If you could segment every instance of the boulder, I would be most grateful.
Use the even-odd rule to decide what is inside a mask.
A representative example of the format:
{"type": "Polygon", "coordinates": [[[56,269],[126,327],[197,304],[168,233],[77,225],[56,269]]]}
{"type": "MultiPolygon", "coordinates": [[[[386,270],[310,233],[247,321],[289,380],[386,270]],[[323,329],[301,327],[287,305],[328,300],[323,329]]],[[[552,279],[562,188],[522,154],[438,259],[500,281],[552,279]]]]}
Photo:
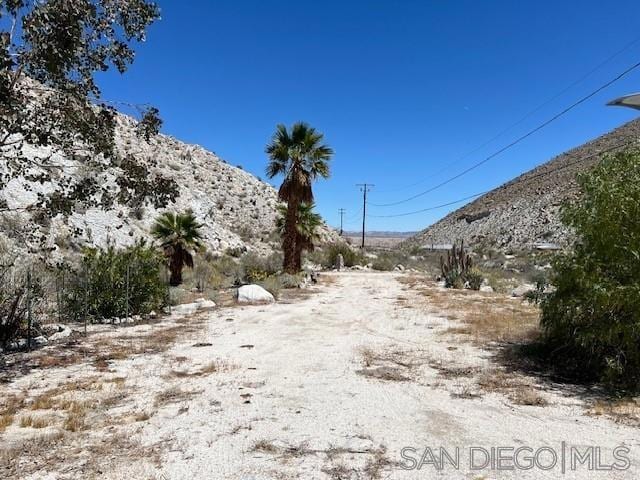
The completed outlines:
{"type": "Polygon", "coordinates": [[[216,306],[215,302],[202,298],[196,299],[196,303],[199,305],[199,309],[206,309],[215,308],[216,306]]]}
{"type": "Polygon", "coordinates": [[[37,336],[31,340],[31,343],[32,347],[41,347],[45,346],[49,343],[47,339],[43,336],[37,336]]]}
{"type": "Polygon", "coordinates": [[[57,331],[57,332],[49,336],[48,340],[51,341],[57,341],[66,338],[70,336],[72,332],[71,328],[70,328],[66,326],[59,326],[63,329],[57,331]]]}
{"type": "Polygon", "coordinates": [[[482,292],[493,293],[494,291],[494,290],[491,286],[487,285],[482,285],[479,291],[482,292]]]}
{"type": "Polygon", "coordinates": [[[185,304],[180,304],[172,307],[171,313],[175,315],[189,315],[193,314],[197,311],[199,307],[199,303],[189,303],[185,304]]]}
{"type": "Polygon", "coordinates": [[[237,301],[240,303],[272,303],[276,301],[272,294],[260,286],[251,284],[253,285],[245,285],[238,288],[237,293],[237,301]]]}
{"type": "Polygon", "coordinates": [[[522,297],[526,295],[527,293],[532,291],[536,289],[536,286],[532,284],[525,283],[517,287],[512,290],[511,295],[514,297],[522,297]]]}

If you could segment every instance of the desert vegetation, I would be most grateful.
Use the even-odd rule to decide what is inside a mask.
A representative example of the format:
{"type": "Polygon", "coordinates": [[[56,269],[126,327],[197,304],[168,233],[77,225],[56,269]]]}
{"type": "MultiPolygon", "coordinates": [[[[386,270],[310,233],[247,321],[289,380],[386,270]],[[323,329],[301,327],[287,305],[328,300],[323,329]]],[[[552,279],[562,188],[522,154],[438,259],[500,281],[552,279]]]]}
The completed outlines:
{"type": "Polygon", "coordinates": [[[607,158],[590,172],[579,177],[582,193],[580,199],[566,206],[563,213],[563,220],[576,231],[578,239],[571,249],[559,255],[554,263],[554,272],[550,280],[556,290],[541,299],[542,323],[548,348],[548,359],[555,363],[562,364],[575,374],[636,388],[640,385],[640,333],[640,228],[637,220],[640,214],[640,152],[634,150],[616,154],[607,158]]]}
{"type": "Polygon", "coordinates": [[[202,248],[200,229],[202,225],[198,223],[192,212],[187,212],[183,214],[171,212],[166,212],[159,217],[152,228],[151,233],[160,242],[160,246],[163,250],[168,261],[168,264],[171,275],[169,281],[170,285],[175,286],[182,284],[182,272],[184,267],[193,268],[194,264],[192,251],[202,248]]]}
{"type": "Polygon", "coordinates": [[[313,201],[312,182],[318,178],[328,178],[330,173],[329,162],[333,154],[333,150],[322,142],[324,136],[306,123],[297,123],[292,126],[290,131],[283,125],[278,125],[271,141],[266,148],[266,152],[269,158],[269,164],[267,168],[267,177],[272,178],[282,174],[284,178],[278,193],[279,198],[288,205],[283,224],[282,248],[284,253],[283,268],[286,273],[293,274],[298,273],[301,269],[301,253],[309,243],[299,229],[301,204],[311,204],[313,201]]]}

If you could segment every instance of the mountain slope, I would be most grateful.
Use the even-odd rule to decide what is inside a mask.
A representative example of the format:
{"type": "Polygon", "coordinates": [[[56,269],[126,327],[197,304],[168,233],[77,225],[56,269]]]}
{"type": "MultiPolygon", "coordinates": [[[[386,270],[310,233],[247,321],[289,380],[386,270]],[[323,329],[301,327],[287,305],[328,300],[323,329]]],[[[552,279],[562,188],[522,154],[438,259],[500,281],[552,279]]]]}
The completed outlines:
{"type": "MultiPolygon", "coordinates": [[[[181,211],[192,209],[199,221],[204,224],[202,231],[206,247],[211,251],[222,252],[229,248],[247,248],[265,254],[277,247],[273,233],[275,229],[277,194],[276,190],[253,175],[228,164],[212,153],[199,146],[186,144],[166,135],[159,135],[147,143],[140,140],[136,133],[136,121],[124,115],[119,115],[117,120],[116,143],[121,153],[133,153],[144,162],[151,173],[158,173],[175,180],[178,186],[179,196],[174,204],[170,204],[166,210],[181,211]]],[[[76,211],[68,217],[59,215],[51,220],[38,218],[26,210],[38,200],[38,193],[49,193],[68,176],[75,178],[96,174],[81,163],[55,153],[51,160],[63,167],[49,182],[41,183],[29,180],[23,176],[12,179],[0,193],[0,200],[5,200],[10,212],[0,215],[0,232],[19,243],[27,240],[35,231],[55,253],[88,245],[105,246],[108,242],[120,246],[132,243],[137,237],[150,239],[149,230],[160,211],[149,205],[133,209],[117,202],[109,209],[93,208],[76,211]]],[[[98,173],[100,184],[117,189],[115,182],[117,168],[113,167],[98,173]]],[[[337,234],[325,226],[321,233],[321,240],[326,241],[336,240],[337,234]]],[[[34,158],[47,152],[27,146],[34,158]]],[[[42,170],[34,166],[28,172],[37,176],[42,170]]]]}
{"type": "Polygon", "coordinates": [[[485,243],[501,248],[526,249],[542,243],[550,243],[564,246],[571,238],[571,232],[561,222],[559,217],[560,207],[564,201],[574,198],[579,192],[575,174],[588,170],[602,158],[603,152],[614,151],[627,147],[640,139],[640,120],[634,120],[606,134],[556,157],[551,160],[480,197],[474,201],[453,212],[405,242],[404,246],[420,246],[430,244],[450,244],[461,239],[470,245],[485,243]]]}

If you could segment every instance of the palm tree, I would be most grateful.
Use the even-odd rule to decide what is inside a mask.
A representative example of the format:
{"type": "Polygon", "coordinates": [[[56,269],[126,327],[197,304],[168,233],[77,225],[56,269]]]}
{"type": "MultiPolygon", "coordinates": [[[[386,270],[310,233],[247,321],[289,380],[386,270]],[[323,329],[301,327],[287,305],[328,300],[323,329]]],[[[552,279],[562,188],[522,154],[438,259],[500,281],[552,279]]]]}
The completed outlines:
{"type": "Polygon", "coordinates": [[[190,210],[183,214],[168,212],[164,213],[157,218],[155,223],[150,233],[157,239],[161,241],[160,245],[164,252],[168,260],[170,273],[170,278],[169,282],[171,286],[176,286],[182,284],[182,271],[184,267],[193,268],[194,263],[192,251],[200,249],[203,245],[200,241],[202,237],[199,231],[202,224],[197,223],[196,218],[190,210]]]}
{"type": "MultiPolygon", "coordinates": [[[[319,238],[317,230],[322,224],[322,217],[314,211],[315,204],[301,203],[299,207],[298,215],[296,245],[297,252],[296,257],[301,260],[303,251],[313,251],[315,247],[314,242],[319,238]]],[[[281,235],[284,235],[285,223],[287,208],[285,205],[279,205],[278,210],[280,215],[277,220],[277,228],[281,235]]],[[[295,266],[301,271],[301,263],[295,266]]]]}
{"type": "Polygon", "coordinates": [[[265,149],[270,161],[266,171],[269,179],[281,174],[285,177],[278,193],[280,200],[287,203],[287,209],[284,221],[283,242],[283,251],[284,255],[283,270],[288,273],[298,273],[301,263],[301,248],[296,246],[298,234],[297,226],[299,218],[299,210],[302,203],[313,203],[312,182],[319,177],[324,178],[329,178],[329,163],[334,151],[326,145],[322,144],[323,135],[307,124],[299,121],[293,125],[290,132],[283,124],[278,125],[271,141],[265,149]]]}

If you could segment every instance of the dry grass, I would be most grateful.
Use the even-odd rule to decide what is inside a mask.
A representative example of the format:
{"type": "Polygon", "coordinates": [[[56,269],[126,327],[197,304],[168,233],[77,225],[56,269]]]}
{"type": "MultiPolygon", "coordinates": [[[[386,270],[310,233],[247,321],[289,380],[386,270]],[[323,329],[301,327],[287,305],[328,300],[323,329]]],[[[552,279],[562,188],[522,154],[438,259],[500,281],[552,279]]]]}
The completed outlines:
{"type": "Polygon", "coordinates": [[[266,440],[260,440],[255,442],[253,446],[251,447],[250,451],[255,452],[259,452],[271,454],[275,454],[279,452],[279,448],[274,444],[270,441],[266,440]]]}
{"type": "Polygon", "coordinates": [[[356,371],[356,374],[366,377],[385,381],[402,382],[411,380],[409,379],[411,378],[404,374],[403,371],[398,368],[391,367],[387,366],[379,366],[381,367],[370,368],[366,368],[356,371]]]}
{"type": "Polygon", "coordinates": [[[363,366],[361,370],[356,370],[356,374],[366,377],[379,380],[399,382],[410,381],[415,374],[415,369],[421,365],[429,361],[422,352],[416,351],[408,351],[396,348],[384,348],[360,347],[357,351],[358,355],[363,366]]]}
{"type": "Polygon", "coordinates": [[[135,422],[141,422],[149,420],[153,415],[153,413],[145,412],[138,412],[133,417],[135,422]]]}
{"type": "MultiPolygon", "coordinates": [[[[20,475],[25,475],[29,473],[25,468],[24,458],[37,458],[41,460],[51,453],[62,441],[65,437],[64,433],[60,432],[56,432],[32,437],[25,441],[21,444],[9,447],[0,446],[0,469],[8,479],[12,474],[17,474],[17,469],[21,468],[20,475]]],[[[36,467],[41,468],[41,462],[33,462],[36,467]]],[[[12,478],[21,478],[21,476],[15,476],[12,478]]]]}
{"type": "Polygon", "coordinates": [[[467,290],[441,289],[433,285],[419,289],[426,298],[428,308],[434,313],[445,318],[462,322],[462,325],[453,326],[443,333],[466,336],[476,343],[483,344],[490,342],[520,342],[534,339],[539,331],[539,309],[525,301],[497,294],[484,293],[467,290]]]}
{"type": "Polygon", "coordinates": [[[168,376],[175,378],[188,378],[208,376],[215,373],[228,372],[238,367],[224,360],[216,360],[209,363],[198,370],[192,372],[185,370],[171,370],[168,376]]]}
{"type": "Polygon", "coordinates": [[[527,378],[498,369],[491,369],[482,374],[478,379],[478,384],[484,392],[488,392],[499,393],[505,395],[515,404],[519,405],[538,406],[542,407],[548,405],[548,401],[543,397],[532,383],[527,378]]]}
{"type": "Polygon", "coordinates": [[[525,387],[517,390],[509,396],[513,403],[519,405],[538,406],[543,407],[548,405],[548,401],[537,391],[531,387],[525,387]]]}
{"type": "Polygon", "coordinates": [[[27,415],[21,417],[19,423],[20,427],[25,428],[29,428],[40,429],[48,427],[54,425],[55,419],[48,417],[27,415]]]}
{"type": "Polygon", "coordinates": [[[621,399],[606,401],[599,400],[595,402],[587,412],[587,415],[607,417],[619,423],[627,424],[636,426],[640,425],[640,400],[636,398],[621,399]]]}
{"type": "Polygon", "coordinates": [[[155,406],[162,406],[174,403],[176,403],[188,400],[203,392],[201,391],[203,390],[197,391],[194,390],[190,391],[183,390],[178,387],[172,387],[156,395],[155,402],[155,406]]]}
{"type": "Polygon", "coordinates": [[[63,428],[68,431],[73,432],[77,432],[83,430],[87,428],[85,421],[86,417],[85,415],[75,414],[69,414],[65,420],[63,424],[63,428]]]}
{"type": "Polygon", "coordinates": [[[0,433],[2,432],[8,427],[13,424],[14,419],[14,415],[12,414],[6,413],[1,415],[0,416],[0,433]]]}
{"type": "Polygon", "coordinates": [[[13,424],[15,416],[18,412],[24,408],[26,398],[26,394],[19,395],[11,394],[0,398],[0,432],[2,432],[9,426],[13,424]]]}

